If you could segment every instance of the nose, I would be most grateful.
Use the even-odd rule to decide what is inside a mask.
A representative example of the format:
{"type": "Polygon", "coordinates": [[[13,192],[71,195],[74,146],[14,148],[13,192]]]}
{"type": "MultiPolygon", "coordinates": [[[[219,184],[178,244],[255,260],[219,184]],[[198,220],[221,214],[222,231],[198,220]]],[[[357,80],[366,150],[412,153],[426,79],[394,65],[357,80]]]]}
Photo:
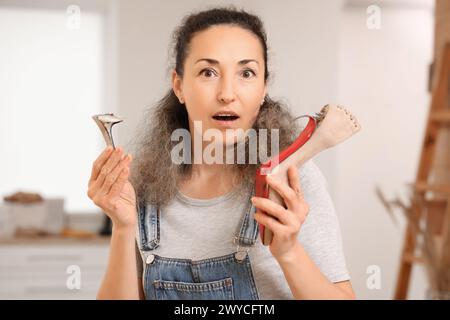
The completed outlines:
{"type": "Polygon", "coordinates": [[[235,99],[235,94],[233,85],[233,81],[232,77],[229,77],[225,76],[223,77],[222,77],[218,94],[218,99],[221,103],[228,104],[234,101],[235,99]]]}

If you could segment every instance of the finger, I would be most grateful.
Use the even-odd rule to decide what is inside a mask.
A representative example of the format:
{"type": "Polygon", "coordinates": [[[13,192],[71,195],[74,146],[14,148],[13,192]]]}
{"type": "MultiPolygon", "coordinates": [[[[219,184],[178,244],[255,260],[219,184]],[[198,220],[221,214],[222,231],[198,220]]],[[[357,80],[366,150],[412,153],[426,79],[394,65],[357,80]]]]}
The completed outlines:
{"type": "Polygon", "coordinates": [[[304,194],[301,186],[297,168],[295,166],[291,166],[288,171],[288,174],[289,182],[293,190],[297,193],[298,201],[298,205],[294,211],[294,213],[299,213],[299,217],[300,217],[302,221],[304,220],[309,211],[309,207],[304,198],[304,194]]]}
{"type": "Polygon", "coordinates": [[[290,223],[292,217],[290,217],[291,213],[283,207],[280,205],[271,200],[265,198],[257,197],[252,197],[252,202],[256,208],[263,212],[279,220],[282,224],[287,225],[290,223]]]}
{"type": "Polygon", "coordinates": [[[291,166],[288,170],[288,175],[289,183],[291,187],[297,194],[297,195],[301,202],[302,201],[304,200],[303,193],[302,188],[301,190],[300,182],[297,169],[295,166],[291,166]]]}
{"type": "Polygon", "coordinates": [[[107,176],[101,188],[100,189],[100,193],[105,195],[109,193],[112,185],[115,183],[121,173],[121,171],[129,165],[131,159],[128,155],[122,159],[116,166],[107,176]]]}
{"type": "Polygon", "coordinates": [[[269,176],[266,176],[266,180],[269,186],[273,188],[283,199],[288,209],[293,210],[295,210],[297,206],[297,203],[299,199],[295,191],[289,186],[280,182],[271,176],[267,175],[269,176]]]}
{"type": "Polygon", "coordinates": [[[104,182],[106,177],[116,166],[122,158],[123,156],[123,152],[122,148],[119,147],[112,153],[110,157],[103,166],[100,170],[100,172],[94,184],[96,188],[101,188],[104,182]]]}
{"type": "Polygon", "coordinates": [[[106,147],[103,151],[94,162],[92,167],[91,176],[89,182],[89,184],[96,180],[99,174],[101,169],[110,156],[111,152],[114,149],[110,146],[106,147]]]}
{"type": "Polygon", "coordinates": [[[257,211],[254,216],[255,220],[259,223],[270,229],[274,234],[278,234],[283,231],[284,227],[284,225],[279,222],[279,221],[267,214],[263,212],[259,211],[257,211]]]}
{"type": "Polygon", "coordinates": [[[105,195],[109,193],[112,186],[116,181],[124,168],[128,167],[130,159],[129,156],[124,156],[123,158],[116,166],[106,177],[103,184],[100,189],[100,194],[105,195]]]}
{"type": "Polygon", "coordinates": [[[124,167],[126,168],[123,168],[119,176],[116,181],[112,186],[108,194],[108,196],[114,197],[119,195],[123,188],[125,184],[128,180],[129,173],[130,171],[128,167],[124,167]]]}

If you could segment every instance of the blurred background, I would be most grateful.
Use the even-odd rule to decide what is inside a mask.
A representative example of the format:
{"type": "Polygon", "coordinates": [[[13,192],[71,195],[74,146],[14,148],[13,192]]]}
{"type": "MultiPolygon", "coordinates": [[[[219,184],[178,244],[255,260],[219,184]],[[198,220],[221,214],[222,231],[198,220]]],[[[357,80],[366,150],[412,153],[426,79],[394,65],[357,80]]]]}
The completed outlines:
{"type": "MultiPolygon", "coordinates": [[[[86,195],[92,163],[104,147],[104,141],[91,115],[114,112],[125,120],[114,128],[115,143],[129,150],[144,110],[158,101],[170,86],[169,67],[169,48],[172,32],[186,14],[218,5],[234,5],[259,15],[265,23],[269,46],[269,64],[273,77],[268,91],[272,97],[285,101],[296,115],[312,114],[328,103],[342,104],[354,113],[362,125],[362,131],[350,140],[317,156],[315,161],[324,174],[339,217],[348,267],[358,299],[392,299],[395,295],[408,219],[400,213],[391,217],[374,189],[379,186],[386,198],[402,197],[408,203],[407,184],[416,182],[432,99],[432,76],[440,73],[435,57],[443,53],[442,44],[437,51],[437,28],[450,40],[450,35],[444,33],[450,19],[450,1],[416,0],[367,1],[363,0],[252,0],[240,1],[56,0],[0,0],[0,172],[0,264],[0,299],[93,299],[106,266],[109,240],[98,235],[105,223],[102,214],[86,195]],[[436,24],[440,13],[443,24],[436,24]]],[[[406,299],[426,299],[431,287],[424,263],[412,264],[406,299]]],[[[448,142],[444,154],[449,154],[448,142]]]]}

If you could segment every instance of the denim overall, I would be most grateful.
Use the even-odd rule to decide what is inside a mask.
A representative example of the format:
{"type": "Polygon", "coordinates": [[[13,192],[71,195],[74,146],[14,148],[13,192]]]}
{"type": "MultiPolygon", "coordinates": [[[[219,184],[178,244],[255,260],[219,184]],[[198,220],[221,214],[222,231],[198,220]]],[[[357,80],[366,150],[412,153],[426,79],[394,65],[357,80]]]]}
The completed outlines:
{"type": "Polygon", "coordinates": [[[175,300],[180,299],[187,300],[191,299],[206,300],[258,300],[259,296],[256,288],[248,252],[250,247],[254,246],[259,234],[258,225],[253,216],[256,210],[249,200],[240,228],[234,237],[233,242],[237,247],[235,251],[226,255],[200,260],[170,258],[157,255],[150,252],[160,245],[160,210],[155,206],[149,204],[138,206],[138,242],[139,250],[143,260],[143,287],[146,299],[157,300],[175,300]]]}

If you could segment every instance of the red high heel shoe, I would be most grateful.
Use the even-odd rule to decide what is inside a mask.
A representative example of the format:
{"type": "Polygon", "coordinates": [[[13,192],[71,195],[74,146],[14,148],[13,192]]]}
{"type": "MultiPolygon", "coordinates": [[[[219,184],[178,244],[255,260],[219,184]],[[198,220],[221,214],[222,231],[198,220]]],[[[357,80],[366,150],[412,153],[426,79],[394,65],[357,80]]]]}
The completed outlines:
{"type": "MultiPolygon", "coordinates": [[[[308,117],[309,119],[305,128],[293,143],[290,145],[278,155],[270,159],[261,165],[257,170],[255,180],[255,195],[258,197],[269,198],[269,187],[266,181],[266,176],[271,173],[277,166],[306,143],[312,135],[316,128],[316,119],[307,115],[306,116],[302,116],[295,119],[296,120],[303,117],[308,117]]],[[[261,239],[264,245],[269,245],[272,239],[272,232],[262,224],[259,224],[259,228],[261,239]]]]}
{"type": "MultiPolygon", "coordinates": [[[[269,187],[266,182],[265,176],[269,174],[273,175],[283,183],[289,184],[287,174],[288,167],[293,165],[298,168],[304,163],[315,155],[323,150],[334,146],[347,139],[360,130],[361,127],[356,119],[348,110],[343,107],[334,105],[325,105],[320,112],[314,116],[301,116],[310,118],[305,128],[293,143],[279,154],[260,166],[256,173],[255,180],[255,196],[267,198],[281,205],[285,206],[283,199],[279,194],[269,187]]],[[[263,245],[270,245],[273,235],[270,229],[261,224],[259,226],[260,235],[263,245]]]]}

